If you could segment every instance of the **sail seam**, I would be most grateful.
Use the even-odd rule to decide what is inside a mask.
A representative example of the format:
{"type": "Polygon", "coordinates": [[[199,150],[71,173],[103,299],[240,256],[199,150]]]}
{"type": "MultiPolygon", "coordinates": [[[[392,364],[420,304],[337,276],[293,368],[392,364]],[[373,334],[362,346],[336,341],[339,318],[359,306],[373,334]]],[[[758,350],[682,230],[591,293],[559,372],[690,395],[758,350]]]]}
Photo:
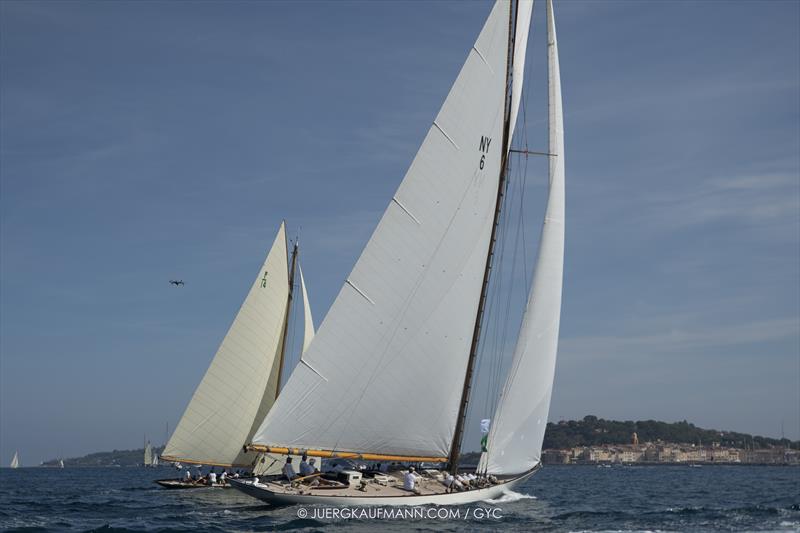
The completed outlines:
{"type": "Polygon", "coordinates": [[[460,150],[460,148],[457,144],[442,128],[435,120],[433,124],[450,142],[457,150],[460,150]]]}
{"type": "Polygon", "coordinates": [[[421,223],[403,204],[395,197],[391,198],[408,216],[412,218],[417,225],[421,225],[421,223]]]}
{"type": "Polygon", "coordinates": [[[375,305],[375,302],[370,298],[361,290],[356,286],[354,285],[352,281],[348,278],[345,283],[350,286],[358,293],[373,305],[375,305]]]}

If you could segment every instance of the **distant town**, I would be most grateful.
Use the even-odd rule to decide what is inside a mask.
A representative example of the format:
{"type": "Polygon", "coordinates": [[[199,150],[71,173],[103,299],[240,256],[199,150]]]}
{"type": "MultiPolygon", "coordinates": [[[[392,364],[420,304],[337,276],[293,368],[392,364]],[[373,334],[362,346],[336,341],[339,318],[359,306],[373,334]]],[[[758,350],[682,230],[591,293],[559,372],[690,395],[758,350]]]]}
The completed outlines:
{"type": "Polygon", "coordinates": [[[734,432],[702,429],[687,422],[668,423],[655,421],[622,422],[587,416],[583,420],[549,423],[546,432],[542,462],[546,464],[595,464],[600,465],[623,464],[747,464],[770,465],[800,465],[800,442],[787,439],[775,439],[734,432]]]}

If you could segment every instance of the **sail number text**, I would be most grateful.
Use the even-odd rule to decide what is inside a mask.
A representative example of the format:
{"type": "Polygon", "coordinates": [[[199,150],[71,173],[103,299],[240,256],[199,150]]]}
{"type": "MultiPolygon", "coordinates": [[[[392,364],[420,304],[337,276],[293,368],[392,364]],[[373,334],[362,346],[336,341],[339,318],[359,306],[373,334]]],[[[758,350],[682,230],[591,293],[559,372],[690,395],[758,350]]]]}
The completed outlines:
{"type": "Polygon", "coordinates": [[[489,136],[482,136],[479,145],[479,150],[481,153],[479,164],[479,169],[483,170],[485,163],[485,158],[489,151],[489,147],[492,140],[489,136]]]}

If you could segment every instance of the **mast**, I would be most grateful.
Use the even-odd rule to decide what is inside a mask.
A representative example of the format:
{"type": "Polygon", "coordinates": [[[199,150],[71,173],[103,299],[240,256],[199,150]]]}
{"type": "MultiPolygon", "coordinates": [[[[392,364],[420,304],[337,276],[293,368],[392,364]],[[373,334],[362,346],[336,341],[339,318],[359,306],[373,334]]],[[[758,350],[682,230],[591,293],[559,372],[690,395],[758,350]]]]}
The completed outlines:
{"type": "Polygon", "coordinates": [[[280,392],[281,384],[281,378],[284,366],[286,349],[286,343],[288,331],[289,319],[293,297],[294,278],[297,260],[298,248],[298,239],[296,239],[292,250],[288,284],[289,284],[288,295],[284,317],[283,331],[282,336],[279,364],[276,389],[276,400],[280,392]]]}
{"type": "Polygon", "coordinates": [[[502,205],[506,180],[506,172],[509,142],[511,97],[510,79],[513,62],[516,15],[519,2],[512,0],[509,3],[509,22],[508,49],[506,69],[506,90],[504,112],[503,143],[502,147],[500,171],[494,216],[480,295],[464,382],[454,435],[448,461],[449,471],[453,474],[457,474],[458,464],[463,436],[475,362],[478,350],[481,330],[481,325],[484,313],[493,258],[493,253],[502,205]]]}

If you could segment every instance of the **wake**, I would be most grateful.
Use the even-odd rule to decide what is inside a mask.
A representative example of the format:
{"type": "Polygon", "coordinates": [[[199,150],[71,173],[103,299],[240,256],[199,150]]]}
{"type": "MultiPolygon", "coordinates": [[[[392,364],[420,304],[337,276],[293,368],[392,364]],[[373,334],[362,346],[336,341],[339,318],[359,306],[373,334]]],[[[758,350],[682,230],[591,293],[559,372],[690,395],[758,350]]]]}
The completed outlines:
{"type": "Polygon", "coordinates": [[[526,499],[538,499],[534,496],[530,495],[516,492],[512,490],[506,490],[500,497],[493,499],[489,499],[485,502],[496,504],[506,503],[513,502],[526,499]]]}

